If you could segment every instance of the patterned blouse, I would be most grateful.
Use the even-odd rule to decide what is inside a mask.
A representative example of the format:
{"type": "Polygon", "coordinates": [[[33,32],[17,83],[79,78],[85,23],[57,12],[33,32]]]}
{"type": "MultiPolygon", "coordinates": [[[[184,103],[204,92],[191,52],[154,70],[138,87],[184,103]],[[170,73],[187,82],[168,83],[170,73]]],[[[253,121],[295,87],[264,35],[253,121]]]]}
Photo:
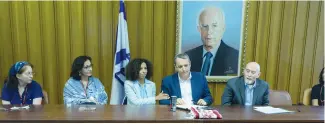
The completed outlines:
{"type": "Polygon", "coordinates": [[[66,82],[63,93],[64,100],[64,104],[84,104],[88,102],[90,102],[89,99],[93,99],[97,101],[98,104],[107,104],[108,97],[106,91],[105,93],[105,89],[100,80],[94,77],[89,77],[89,81],[86,90],[84,88],[80,80],[76,80],[71,77],[70,77],[68,81],[66,82]]]}

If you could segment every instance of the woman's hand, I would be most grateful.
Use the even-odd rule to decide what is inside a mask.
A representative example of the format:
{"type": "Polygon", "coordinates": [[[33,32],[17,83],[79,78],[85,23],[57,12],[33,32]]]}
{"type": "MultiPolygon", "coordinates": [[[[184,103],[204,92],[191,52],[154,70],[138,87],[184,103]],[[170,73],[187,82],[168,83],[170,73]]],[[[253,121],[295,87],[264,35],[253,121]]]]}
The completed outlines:
{"type": "Polygon", "coordinates": [[[155,98],[155,100],[160,100],[169,99],[170,98],[169,95],[162,92],[158,94],[155,98]]]}
{"type": "Polygon", "coordinates": [[[94,97],[90,97],[88,100],[91,102],[93,102],[97,104],[99,104],[94,97]]]}

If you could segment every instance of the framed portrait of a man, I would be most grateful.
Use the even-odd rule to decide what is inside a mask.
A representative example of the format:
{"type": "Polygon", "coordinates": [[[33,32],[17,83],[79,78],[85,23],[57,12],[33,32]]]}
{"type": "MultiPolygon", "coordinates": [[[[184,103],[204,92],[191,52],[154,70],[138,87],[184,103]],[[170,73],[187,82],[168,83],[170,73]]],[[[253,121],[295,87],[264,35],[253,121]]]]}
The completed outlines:
{"type": "Polygon", "coordinates": [[[191,71],[200,72],[207,76],[208,81],[213,82],[224,82],[229,79],[240,75],[241,64],[244,59],[241,51],[245,48],[246,30],[247,21],[245,21],[245,17],[247,17],[248,2],[244,1],[179,1],[177,4],[177,21],[176,25],[177,31],[177,36],[176,53],[185,53],[189,56],[191,63],[191,71]]]}

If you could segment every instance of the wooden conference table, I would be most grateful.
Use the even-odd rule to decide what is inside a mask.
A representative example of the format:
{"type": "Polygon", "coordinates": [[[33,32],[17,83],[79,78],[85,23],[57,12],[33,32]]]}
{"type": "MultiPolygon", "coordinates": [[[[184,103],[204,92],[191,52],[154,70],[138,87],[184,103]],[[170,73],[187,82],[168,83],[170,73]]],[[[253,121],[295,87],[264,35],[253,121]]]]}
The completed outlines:
{"type": "Polygon", "coordinates": [[[253,110],[253,107],[235,106],[214,106],[222,115],[224,119],[188,119],[186,118],[188,111],[179,109],[175,112],[170,112],[168,106],[157,105],[135,106],[117,105],[95,106],[87,106],[90,107],[96,108],[96,110],[85,110],[87,111],[80,110],[80,107],[85,107],[85,105],[79,106],[70,106],[70,107],[63,105],[48,105],[40,106],[32,106],[27,110],[5,110],[2,108],[9,108],[12,106],[2,106],[0,112],[0,122],[187,122],[185,123],[192,122],[200,123],[207,122],[276,122],[315,122],[324,123],[324,107],[300,106],[272,106],[277,107],[297,112],[292,113],[272,114],[264,114],[257,111],[253,110]]]}

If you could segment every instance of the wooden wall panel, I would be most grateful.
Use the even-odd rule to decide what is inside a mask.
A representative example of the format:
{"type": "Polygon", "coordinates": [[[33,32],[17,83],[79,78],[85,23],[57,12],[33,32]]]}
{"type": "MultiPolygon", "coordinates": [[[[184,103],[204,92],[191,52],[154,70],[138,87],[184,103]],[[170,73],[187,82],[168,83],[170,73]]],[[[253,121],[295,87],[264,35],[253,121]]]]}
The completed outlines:
{"type": "MultiPolygon", "coordinates": [[[[56,46],[57,64],[56,64],[58,72],[57,93],[58,101],[48,101],[51,103],[63,103],[63,89],[65,84],[67,80],[70,76],[70,72],[72,63],[71,59],[70,42],[70,17],[69,19],[70,14],[69,10],[69,3],[60,1],[60,2],[54,2],[55,16],[56,21],[55,19],[56,32],[55,32],[57,48],[56,46]]],[[[55,97],[50,95],[49,97],[55,97]]],[[[49,89],[44,89],[47,90],[49,89]]]]}
{"type": "Polygon", "coordinates": [[[324,54],[325,56],[324,49],[324,2],[321,2],[321,4],[319,4],[318,24],[317,29],[317,40],[315,45],[314,56],[314,65],[312,77],[313,81],[311,83],[310,87],[316,84],[318,84],[319,74],[321,72],[321,68],[324,67],[324,54]]]}
{"type": "Polygon", "coordinates": [[[153,37],[153,29],[154,31],[153,24],[154,19],[153,16],[153,2],[151,1],[147,1],[149,2],[141,2],[140,5],[140,9],[141,14],[139,15],[140,17],[140,22],[141,28],[139,28],[140,37],[139,40],[140,47],[137,48],[137,50],[141,51],[140,54],[140,56],[147,59],[152,62],[153,58],[153,46],[154,42],[153,37]]]}
{"type": "Polygon", "coordinates": [[[166,51],[164,58],[164,60],[165,60],[163,65],[165,69],[164,75],[168,75],[169,74],[174,73],[174,60],[176,44],[176,7],[177,3],[174,1],[169,1],[167,4],[167,20],[165,23],[165,27],[167,27],[170,29],[166,30],[166,43],[164,47],[164,48],[166,51]],[[170,30],[173,29],[175,30],[170,30]]]}
{"type": "Polygon", "coordinates": [[[36,74],[34,77],[34,79],[40,81],[38,82],[42,87],[43,83],[43,50],[41,38],[43,35],[40,30],[41,26],[39,14],[39,2],[35,1],[30,1],[32,2],[24,2],[25,7],[26,20],[25,18],[26,24],[27,43],[28,61],[35,65],[33,69],[33,70],[36,74]]]}
{"type": "Polygon", "coordinates": [[[111,56],[114,54],[112,42],[113,42],[112,37],[113,39],[113,33],[116,29],[115,28],[116,26],[112,24],[112,20],[113,16],[111,11],[109,10],[112,8],[113,4],[112,2],[105,2],[101,1],[98,5],[99,5],[100,19],[99,29],[100,29],[99,35],[100,41],[100,55],[99,65],[96,65],[100,68],[99,71],[99,78],[103,84],[106,90],[110,93],[111,88],[112,75],[113,65],[111,64],[106,64],[109,63],[113,63],[113,60],[114,56],[111,56]]]}
{"type": "Polygon", "coordinates": [[[84,6],[85,2],[79,1],[69,1],[70,23],[70,42],[71,60],[71,64],[76,57],[83,55],[85,55],[85,43],[86,31],[84,27],[85,27],[85,22],[83,21],[87,18],[85,17],[84,16],[85,10],[84,6]]]}
{"type": "Polygon", "coordinates": [[[130,48],[131,58],[136,58],[140,57],[141,53],[141,51],[142,50],[136,49],[140,47],[141,43],[140,39],[139,41],[140,33],[138,30],[140,29],[140,17],[139,17],[141,9],[140,10],[140,6],[141,2],[139,1],[128,1],[125,3],[127,7],[127,13],[128,31],[131,32],[135,32],[133,33],[129,33],[130,48]],[[131,47],[132,46],[134,47],[131,47]]]}
{"type": "MultiPolygon", "coordinates": [[[[56,69],[57,65],[57,48],[55,31],[55,23],[54,2],[48,1],[49,2],[45,2],[39,3],[40,7],[39,9],[40,11],[40,18],[41,28],[40,30],[42,35],[41,39],[43,47],[42,54],[43,56],[41,57],[43,62],[43,89],[47,89],[47,93],[51,96],[53,96],[57,95],[58,89],[58,72],[61,72],[56,69]]],[[[49,101],[55,101],[51,103],[58,103],[60,97],[51,97],[50,96],[49,101]]]]}
{"type": "MultiPolygon", "coordinates": [[[[0,81],[6,78],[10,67],[15,61],[26,60],[35,65],[35,80],[42,84],[44,90],[48,91],[50,104],[63,104],[63,87],[69,77],[72,63],[77,56],[88,55],[93,58],[93,74],[101,80],[110,98],[117,26],[118,22],[119,1],[35,1],[5,1],[0,3],[1,10],[0,15],[0,71],[0,81]]],[[[245,63],[255,61],[261,64],[261,79],[267,80],[272,90],[284,90],[289,92],[294,104],[302,101],[302,94],[305,89],[317,84],[319,72],[324,65],[324,10],[322,1],[250,1],[249,6],[248,26],[245,63]]],[[[154,76],[150,79],[156,83],[157,93],[159,93],[162,78],[174,72],[174,62],[176,39],[176,19],[177,1],[127,1],[126,5],[128,29],[130,44],[131,58],[145,58],[151,61],[154,67],[154,76]]],[[[221,105],[221,98],[226,82],[209,82],[209,87],[214,100],[214,105],[221,105]]]]}
{"type": "Polygon", "coordinates": [[[248,49],[251,48],[256,48],[256,42],[257,26],[255,25],[257,22],[259,10],[259,2],[250,2],[249,4],[248,13],[249,17],[248,18],[248,24],[247,31],[248,33],[247,34],[245,54],[246,58],[246,61],[251,61],[255,60],[255,50],[257,49],[248,49]]]}
{"type": "Polygon", "coordinates": [[[14,61],[19,61],[23,60],[28,61],[28,55],[27,44],[26,35],[27,33],[25,21],[26,20],[25,15],[25,9],[24,2],[14,1],[15,2],[10,2],[11,6],[10,14],[11,18],[11,25],[12,31],[11,29],[12,35],[12,41],[9,41],[13,43],[13,51],[14,61]]]}
{"type": "Polygon", "coordinates": [[[294,2],[286,1],[283,5],[283,10],[284,8],[283,15],[284,15],[282,23],[282,31],[280,35],[280,45],[279,52],[281,53],[279,58],[278,75],[279,75],[277,81],[277,88],[275,88],[281,90],[285,90],[288,88],[289,76],[290,70],[289,69],[291,65],[291,61],[292,51],[293,38],[292,38],[294,31],[295,18],[294,18],[296,15],[296,2],[294,2]]]}
{"type": "MultiPolygon", "coordinates": [[[[318,24],[317,26],[317,22],[319,7],[319,1],[309,1],[309,9],[308,16],[307,27],[304,29],[307,31],[305,35],[306,35],[306,37],[303,52],[304,50],[304,56],[302,59],[304,60],[302,66],[301,64],[302,72],[302,82],[300,86],[301,91],[303,91],[306,89],[311,87],[310,84],[312,84],[313,79],[312,81],[313,74],[312,76],[313,68],[313,56],[315,48],[316,35],[317,35],[316,31],[318,24]]],[[[301,101],[303,97],[303,92],[300,92],[299,96],[297,93],[296,97],[300,98],[301,101]]],[[[315,74],[319,76],[319,72],[315,74]]]]}
{"type": "MultiPolygon", "coordinates": [[[[208,83],[208,86],[210,90],[212,98],[215,98],[216,94],[216,86],[218,86],[214,84],[216,83],[208,83]]],[[[217,102],[213,102],[213,106],[215,103],[217,102]]]]}
{"type": "Polygon", "coordinates": [[[0,3],[0,8],[2,8],[2,11],[0,11],[0,20],[1,21],[0,26],[0,48],[0,85],[2,88],[3,84],[4,83],[1,83],[7,76],[8,78],[8,71],[10,67],[13,63],[14,59],[13,52],[12,31],[11,33],[12,28],[11,25],[11,21],[10,14],[11,16],[10,6],[10,2],[2,1],[0,3]]]}
{"type": "Polygon", "coordinates": [[[255,61],[259,63],[261,68],[261,73],[262,71],[260,78],[264,78],[265,80],[267,65],[267,49],[269,38],[270,24],[271,4],[273,4],[269,1],[261,1],[259,7],[259,12],[257,29],[256,44],[256,48],[255,50],[259,52],[255,52],[255,61]]]}
{"type": "Polygon", "coordinates": [[[156,84],[156,89],[158,92],[161,91],[161,86],[160,88],[161,82],[161,77],[165,76],[164,75],[163,71],[164,67],[159,65],[163,65],[163,57],[165,53],[164,45],[165,38],[166,28],[163,27],[165,27],[166,11],[160,11],[163,10],[166,8],[166,2],[164,1],[160,1],[158,2],[154,2],[153,16],[154,21],[153,24],[153,44],[154,42],[153,49],[153,68],[155,72],[152,79],[156,84]]]}
{"type": "Polygon", "coordinates": [[[214,102],[215,105],[220,105],[221,103],[221,98],[224,91],[225,86],[226,88],[226,83],[222,83],[215,86],[218,86],[216,88],[216,92],[215,90],[216,93],[216,97],[215,95],[214,100],[215,104],[214,102]]]}
{"type": "Polygon", "coordinates": [[[99,26],[98,21],[99,23],[99,17],[98,12],[96,8],[98,8],[97,5],[98,2],[94,1],[88,1],[84,3],[85,9],[84,7],[85,22],[85,44],[84,42],[85,48],[85,54],[92,57],[92,64],[94,64],[92,73],[95,77],[99,77],[99,68],[102,66],[100,65],[99,64],[99,58],[100,58],[99,54],[101,50],[99,44],[99,26]]]}
{"type": "Polygon", "coordinates": [[[283,2],[279,1],[275,1],[277,2],[272,2],[271,12],[272,12],[270,16],[271,16],[270,31],[269,41],[267,53],[268,58],[266,63],[269,68],[265,72],[261,72],[261,73],[265,73],[266,77],[264,79],[268,81],[270,89],[275,89],[277,85],[276,82],[278,74],[278,65],[279,55],[280,53],[278,52],[280,47],[280,39],[279,39],[282,27],[281,19],[282,20],[283,20],[283,16],[282,14],[283,10],[282,8],[283,2]]]}
{"type": "MultiPolygon", "coordinates": [[[[289,79],[290,79],[289,85],[289,89],[288,89],[290,94],[299,94],[301,82],[301,76],[296,76],[302,74],[301,66],[303,61],[301,58],[303,57],[304,42],[306,31],[307,30],[296,30],[299,29],[304,29],[306,28],[307,12],[308,6],[308,2],[298,2],[298,4],[296,10],[298,14],[297,15],[295,19],[295,24],[294,39],[293,37],[294,43],[293,47],[292,62],[290,72],[291,72],[290,75],[289,79]]],[[[294,101],[296,101],[300,98],[295,97],[292,97],[293,102],[294,101]]]]}

